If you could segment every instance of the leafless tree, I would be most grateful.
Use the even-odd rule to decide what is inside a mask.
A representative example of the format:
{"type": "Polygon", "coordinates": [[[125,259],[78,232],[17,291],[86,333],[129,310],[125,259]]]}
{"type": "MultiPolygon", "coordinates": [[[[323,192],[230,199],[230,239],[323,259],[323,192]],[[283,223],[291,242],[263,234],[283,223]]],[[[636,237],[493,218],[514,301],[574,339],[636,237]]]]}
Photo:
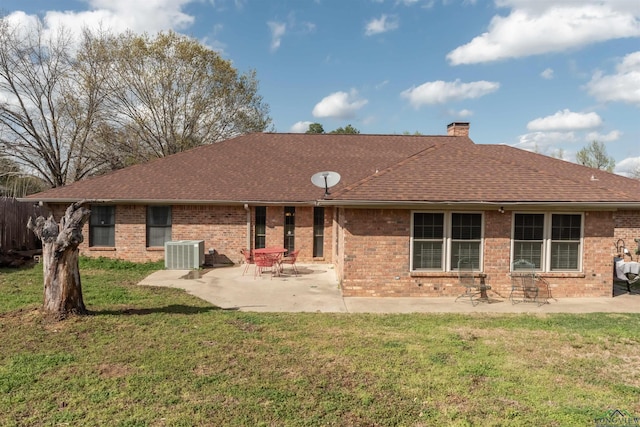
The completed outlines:
{"type": "MultiPolygon", "coordinates": [[[[93,129],[99,113],[104,91],[100,81],[100,75],[87,60],[88,54],[83,57],[76,56],[77,45],[71,33],[62,28],[52,33],[45,32],[42,23],[30,28],[13,25],[4,17],[0,22],[0,156],[9,157],[19,165],[23,173],[34,175],[44,180],[49,186],[56,187],[78,180],[93,173],[97,167],[92,156],[93,129]],[[77,66],[82,61],[83,67],[77,66]]],[[[91,35],[85,31],[83,45],[91,45],[87,39],[91,35]]]]}
{"type": "Polygon", "coordinates": [[[9,157],[18,165],[22,173],[39,177],[52,187],[62,186],[92,175],[179,152],[203,144],[216,142],[248,132],[264,131],[271,122],[266,105],[258,93],[258,82],[254,71],[241,75],[229,62],[195,40],[172,32],[160,33],[153,37],[128,33],[114,35],[104,31],[83,31],[79,38],[62,27],[52,34],[45,30],[41,21],[34,28],[18,27],[3,17],[0,21],[0,156],[9,157]]]}

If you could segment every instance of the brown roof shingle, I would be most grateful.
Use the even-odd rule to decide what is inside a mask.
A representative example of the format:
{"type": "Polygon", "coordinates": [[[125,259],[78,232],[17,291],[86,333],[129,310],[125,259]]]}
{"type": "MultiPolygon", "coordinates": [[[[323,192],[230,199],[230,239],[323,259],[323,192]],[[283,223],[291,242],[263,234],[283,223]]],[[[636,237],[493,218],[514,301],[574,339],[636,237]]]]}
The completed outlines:
{"type": "Polygon", "coordinates": [[[342,177],[324,202],[427,202],[436,203],[489,202],[640,203],[640,182],[578,165],[502,145],[477,145],[465,136],[361,135],[253,133],[152,161],[29,196],[33,199],[47,201],[69,201],[82,199],[148,203],[173,201],[177,203],[308,203],[324,199],[324,190],[313,185],[309,179],[314,173],[326,170],[337,171],[342,177]]]}
{"type": "Polygon", "coordinates": [[[449,144],[436,147],[418,154],[409,159],[367,178],[332,195],[333,200],[366,201],[364,200],[445,203],[481,203],[485,202],[502,203],[635,203],[640,202],[640,182],[620,176],[503,145],[463,145],[449,144]]]}

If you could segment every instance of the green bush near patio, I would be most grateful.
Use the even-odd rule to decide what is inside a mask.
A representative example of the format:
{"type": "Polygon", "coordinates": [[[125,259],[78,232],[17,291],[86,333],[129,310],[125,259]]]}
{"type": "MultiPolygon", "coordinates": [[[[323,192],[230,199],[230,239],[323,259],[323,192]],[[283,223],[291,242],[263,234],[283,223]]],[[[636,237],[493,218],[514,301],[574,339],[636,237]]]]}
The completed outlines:
{"type": "Polygon", "coordinates": [[[21,270],[0,270],[0,426],[214,426],[262,426],[472,426],[590,426],[616,409],[630,416],[640,416],[640,314],[535,315],[385,314],[259,313],[223,310],[176,289],[137,286],[141,279],[163,265],[82,259],[80,268],[85,304],[92,314],[51,323],[42,317],[42,266],[21,270]]]}

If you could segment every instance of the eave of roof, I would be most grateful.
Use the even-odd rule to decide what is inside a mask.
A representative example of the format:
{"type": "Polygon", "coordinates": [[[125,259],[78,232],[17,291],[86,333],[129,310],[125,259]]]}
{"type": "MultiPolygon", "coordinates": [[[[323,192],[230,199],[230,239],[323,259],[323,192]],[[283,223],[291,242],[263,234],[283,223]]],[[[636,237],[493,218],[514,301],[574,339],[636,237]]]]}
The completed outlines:
{"type": "Polygon", "coordinates": [[[316,201],[316,206],[328,207],[333,206],[340,207],[363,208],[395,208],[421,210],[456,209],[472,209],[485,210],[502,208],[507,211],[520,210],[589,210],[593,211],[602,210],[631,210],[640,209],[640,202],[630,203],[608,202],[575,202],[557,201],[535,202],[512,202],[490,201],[483,202],[479,201],[422,201],[408,201],[400,202],[396,201],[366,200],[325,200],[316,201]]]}
{"type": "Polygon", "coordinates": [[[293,201],[289,200],[285,201],[247,200],[197,200],[183,199],[179,200],[173,199],[104,199],[70,198],[36,198],[30,196],[16,199],[23,202],[61,203],[73,203],[83,201],[87,203],[104,204],[118,204],[141,205],[215,205],[220,206],[249,205],[253,206],[274,205],[281,206],[285,203],[293,206],[298,205],[305,206],[316,205],[318,200],[298,201],[293,201]]]}

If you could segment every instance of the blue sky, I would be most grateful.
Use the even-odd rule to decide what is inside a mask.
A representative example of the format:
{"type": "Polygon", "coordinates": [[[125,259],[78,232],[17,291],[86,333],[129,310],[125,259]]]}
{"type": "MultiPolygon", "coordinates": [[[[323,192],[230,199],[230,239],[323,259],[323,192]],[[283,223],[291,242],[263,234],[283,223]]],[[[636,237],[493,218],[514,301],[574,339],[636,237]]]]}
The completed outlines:
{"type": "Polygon", "coordinates": [[[72,29],[102,25],[116,32],[127,29],[150,33],[170,29],[192,36],[230,60],[241,73],[255,69],[264,101],[269,104],[276,132],[303,132],[311,122],[320,122],[326,131],[351,124],[363,133],[390,134],[416,131],[425,134],[445,134],[448,122],[467,121],[471,123],[470,137],[477,143],[506,144],[555,156],[561,151],[565,160],[575,161],[575,153],[595,139],[603,143],[617,164],[616,172],[624,174],[640,167],[640,0],[198,0],[56,0],[2,0],[0,12],[27,23],[36,14],[49,29],[61,24],[72,29]]]}

